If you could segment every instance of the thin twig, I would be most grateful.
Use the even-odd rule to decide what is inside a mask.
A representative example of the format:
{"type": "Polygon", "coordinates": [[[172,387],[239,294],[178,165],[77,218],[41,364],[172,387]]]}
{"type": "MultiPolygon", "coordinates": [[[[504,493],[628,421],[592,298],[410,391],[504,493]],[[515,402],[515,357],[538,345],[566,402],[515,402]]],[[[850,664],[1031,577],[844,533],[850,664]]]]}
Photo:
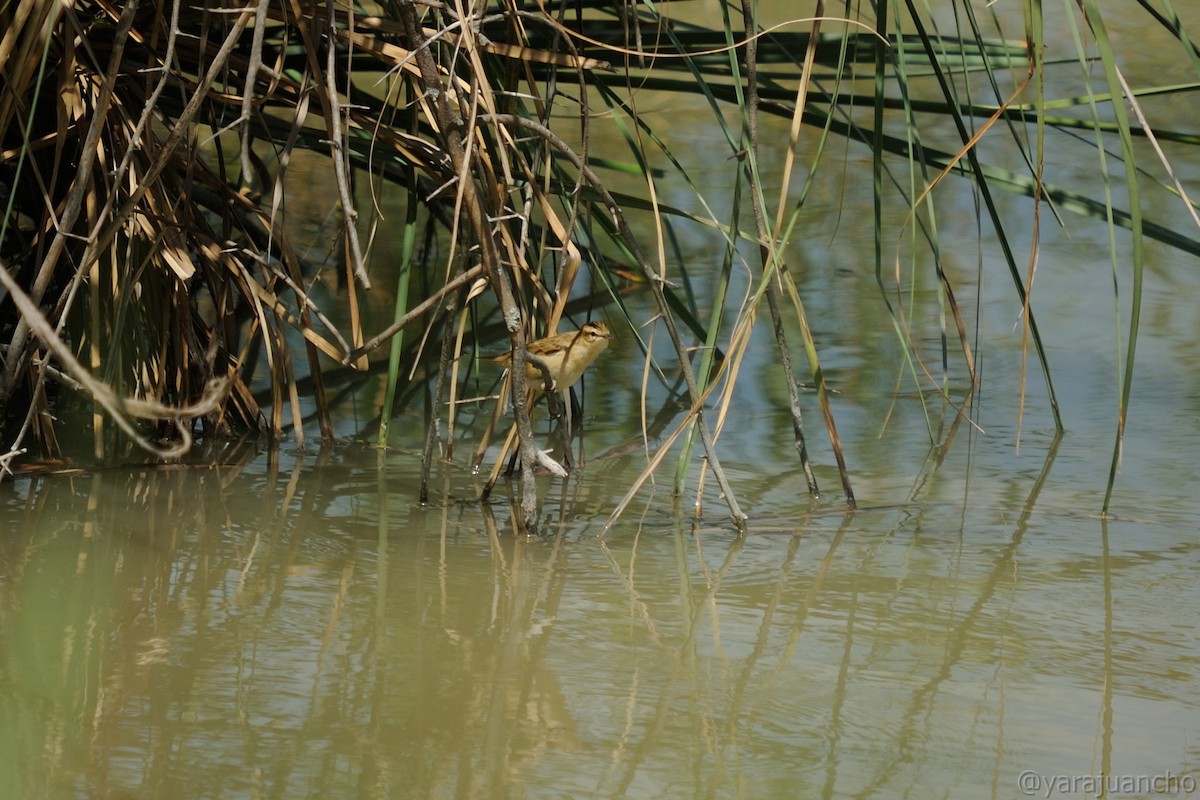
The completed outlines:
{"type": "MultiPolygon", "coordinates": [[[[509,276],[504,269],[488,219],[497,215],[488,213],[484,207],[487,197],[478,192],[471,176],[472,166],[465,149],[460,116],[450,108],[442,76],[427,45],[427,39],[418,25],[414,0],[400,0],[398,11],[420,72],[426,99],[432,102],[436,127],[442,138],[458,179],[456,186],[458,197],[480,249],[480,262],[499,301],[502,315],[512,343],[513,361],[512,381],[514,396],[524,396],[526,383],[524,366],[527,358],[524,325],[509,276]]],[[[535,447],[527,407],[514,403],[523,466],[520,509],[518,528],[532,533],[536,532],[538,507],[533,465],[539,461],[539,453],[535,447]]]]}
{"type": "Polygon", "coordinates": [[[482,265],[476,265],[460,273],[446,283],[428,298],[408,311],[400,318],[359,347],[350,352],[342,361],[343,365],[348,365],[364,355],[376,349],[389,340],[407,326],[437,305],[449,294],[484,275],[485,271],[482,265]]]}
{"type": "Polygon", "coordinates": [[[479,117],[479,122],[511,125],[535,132],[549,143],[575,166],[601,198],[642,270],[654,295],[669,335],[675,348],[688,389],[691,405],[690,414],[695,418],[708,461],[736,525],[743,526],[747,518],[738,503],[721,465],[704,415],[703,402],[691,363],[662,288],[663,279],[650,265],[620,208],[600,179],[575,151],[553,131],[536,121],[510,114],[486,114],[479,117]]]}
{"type": "MultiPolygon", "coordinates": [[[[88,179],[92,172],[98,152],[98,144],[106,126],[106,119],[124,52],[124,48],[138,8],[138,0],[130,0],[124,6],[120,20],[112,39],[112,50],[107,72],[99,82],[99,94],[92,111],[92,118],[80,152],[76,179],[72,184],[63,205],[63,211],[57,222],[56,232],[31,287],[31,293],[35,307],[40,304],[80,213],[85,198],[91,185],[88,179]]],[[[0,379],[0,407],[6,405],[14,388],[16,376],[26,359],[30,332],[30,323],[22,318],[17,320],[17,324],[9,341],[9,356],[0,379]]]]}
{"type": "MultiPolygon", "coordinates": [[[[432,467],[433,453],[437,439],[438,421],[443,394],[453,354],[454,337],[445,334],[442,338],[442,344],[438,369],[434,379],[433,399],[428,412],[430,417],[427,421],[421,468],[419,500],[423,505],[429,501],[429,484],[432,467]]],[[[459,293],[453,293],[444,312],[446,320],[452,320],[459,304],[459,293]]],[[[384,408],[381,412],[389,418],[392,413],[392,408],[384,408]]]]}
{"type": "Polygon", "coordinates": [[[111,387],[94,377],[75,357],[68,347],[56,334],[49,322],[12,276],[6,263],[0,262],[0,284],[7,292],[32,332],[94,400],[100,405],[135,444],[156,457],[167,459],[180,457],[190,449],[193,440],[186,424],[176,424],[182,440],[178,444],[162,449],[148,440],[136,429],[131,418],[180,420],[200,417],[216,412],[228,391],[231,382],[225,377],[211,383],[199,401],[187,406],[168,406],[156,401],[122,397],[116,394],[111,387]]]}
{"type": "MultiPolygon", "coordinates": [[[[250,158],[251,154],[251,143],[250,126],[254,108],[255,86],[262,67],[262,53],[266,28],[266,20],[271,0],[259,0],[256,12],[255,22],[243,89],[241,116],[238,121],[241,126],[241,186],[249,186],[249,177],[253,171],[250,158]]],[[[175,32],[174,22],[171,29],[172,37],[175,32]]],[[[153,108],[153,104],[147,104],[147,110],[153,108]]]]}
{"type": "MultiPolygon", "coordinates": [[[[746,135],[749,140],[748,148],[752,156],[747,177],[753,185],[750,196],[759,242],[759,257],[766,281],[765,290],[773,331],[788,392],[795,447],[799,456],[810,496],[818,497],[819,489],[808,454],[800,405],[800,392],[793,367],[778,297],[779,290],[777,281],[768,274],[776,262],[772,255],[772,248],[766,244],[769,240],[762,194],[757,183],[759,141],[758,137],[759,103],[757,59],[758,37],[748,37],[745,55],[746,89],[746,135]]],[[[744,29],[748,32],[755,30],[754,7],[748,3],[743,3],[744,29]]],[[[807,82],[809,78],[814,47],[810,46],[806,58],[802,81],[807,82]]],[[[815,45],[819,22],[815,24],[809,45],[815,45]]],[[[788,151],[789,159],[794,151],[795,139],[794,135],[788,151]]],[[[796,110],[796,119],[801,119],[803,106],[796,110]]],[[[822,6],[818,3],[817,15],[822,14],[822,6]]]]}
{"type": "MultiPolygon", "coordinates": [[[[351,196],[347,166],[347,158],[343,147],[342,114],[336,83],[337,70],[335,61],[337,50],[333,45],[335,25],[333,0],[326,1],[329,40],[326,44],[327,60],[325,73],[326,83],[326,119],[330,138],[329,147],[338,195],[342,210],[343,226],[355,275],[365,289],[371,289],[371,284],[367,273],[357,228],[358,212],[351,196]]],[[[347,58],[353,54],[348,51],[347,58]]]]}

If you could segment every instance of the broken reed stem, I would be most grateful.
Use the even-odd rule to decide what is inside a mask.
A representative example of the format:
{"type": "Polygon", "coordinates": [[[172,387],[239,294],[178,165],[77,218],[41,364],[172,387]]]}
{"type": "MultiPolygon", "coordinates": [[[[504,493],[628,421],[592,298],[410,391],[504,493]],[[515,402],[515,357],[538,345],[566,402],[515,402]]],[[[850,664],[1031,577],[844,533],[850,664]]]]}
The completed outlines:
{"type": "MultiPolygon", "coordinates": [[[[524,397],[526,389],[525,366],[527,360],[525,329],[509,276],[501,260],[489,219],[499,217],[485,210],[486,196],[478,192],[473,177],[472,163],[468,158],[464,144],[462,117],[450,109],[447,89],[429,48],[427,38],[419,25],[414,0],[400,0],[398,9],[408,42],[418,66],[425,99],[431,100],[435,118],[433,122],[440,135],[457,179],[456,187],[461,208],[466,211],[470,227],[480,251],[480,261],[499,304],[511,340],[513,353],[512,390],[515,397],[524,397]]],[[[520,511],[515,522],[521,532],[536,533],[538,506],[533,465],[539,461],[540,453],[535,446],[527,407],[521,403],[514,403],[522,463],[520,511]]],[[[473,35],[469,28],[463,28],[462,37],[473,35]]]]}
{"type": "MultiPolygon", "coordinates": [[[[758,129],[760,96],[758,90],[757,59],[758,37],[747,36],[745,57],[746,89],[746,133],[753,158],[747,160],[748,180],[752,181],[751,202],[758,237],[760,262],[766,282],[765,292],[772,323],[772,327],[789,396],[789,407],[795,444],[805,476],[809,495],[815,498],[819,495],[819,489],[808,454],[800,405],[800,392],[794,371],[779,304],[777,280],[766,275],[773,263],[772,248],[766,244],[770,240],[765,217],[762,194],[755,179],[758,168],[758,129]]],[[[744,30],[749,34],[757,29],[752,4],[744,3],[743,8],[744,30]]]]}
{"type": "Polygon", "coordinates": [[[190,449],[192,442],[190,430],[182,421],[216,413],[229,389],[229,379],[218,379],[209,385],[200,401],[187,406],[169,406],[153,401],[121,397],[109,386],[92,375],[76,358],[32,300],[14,280],[7,264],[0,261],[0,284],[8,293],[33,334],[96,402],[105,410],[118,426],[139,447],[158,458],[169,459],[181,456],[190,449]],[[153,444],[139,432],[133,422],[133,418],[144,419],[174,419],[181,438],[180,443],[164,448],[153,444]]]}
{"type": "MultiPolygon", "coordinates": [[[[559,413],[557,394],[549,367],[543,359],[527,351],[527,362],[532,365],[541,373],[543,392],[547,398],[549,414],[555,419],[559,413]]],[[[488,500],[501,471],[501,466],[510,456],[515,426],[510,430],[480,495],[480,501],[488,500]]],[[[562,478],[567,476],[565,469],[542,451],[538,450],[537,461],[556,476],[562,478]]],[[[488,432],[490,437],[491,428],[495,426],[505,404],[505,393],[503,388],[497,400],[496,411],[488,432]]],[[[530,397],[527,390],[524,404],[530,414],[537,397],[530,397]]],[[[477,455],[476,464],[482,461],[485,445],[481,445],[481,449],[477,455]]],[[[513,382],[507,381],[510,398],[516,396],[512,391],[513,382]]],[[[512,405],[517,405],[514,399],[512,405]]],[[[510,371],[516,368],[511,366],[510,371]]]]}
{"type": "Polygon", "coordinates": [[[441,287],[428,298],[415,306],[381,332],[347,354],[342,361],[343,365],[349,365],[362,356],[376,349],[389,340],[410,324],[433,308],[449,294],[484,275],[485,271],[483,265],[476,265],[460,273],[441,287]]]}
{"type": "MultiPolygon", "coordinates": [[[[662,288],[662,278],[654,270],[628,224],[620,207],[599,178],[578,153],[549,128],[536,121],[510,114],[480,114],[478,122],[519,127],[531,131],[542,137],[572,163],[592,188],[598,193],[617,226],[619,232],[637,261],[653,293],[660,313],[676,351],[688,390],[691,405],[690,414],[695,417],[708,462],[718,483],[735,525],[742,528],[747,518],[738,503],[719,460],[704,414],[703,401],[687,351],[684,346],[669,305],[662,288]]],[[[514,361],[514,373],[521,372],[514,361]]]]}
{"type": "MultiPolygon", "coordinates": [[[[40,305],[53,276],[57,265],[80,213],[91,184],[87,178],[92,173],[122,58],[138,5],[137,0],[130,0],[125,7],[113,37],[112,51],[107,71],[102,79],[80,155],[77,171],[79,178],[72,185],[67,195],[62,212],[57,222],[57,231],[43,259],[30,291],[34,307],[40,305]]],[[[15,388],[15,380],[29,353],[30,322],[20,317],[9,344],[4,371],[0,379],[0,407],[5,406],[15,388]]],[[[79,267],[79,272],[86,271],[86,262],[79,267]]]]}
{"type": "MultiPolygon", "coordinates": [[[[342,224],[354,273],[365,290],[371,289],[357,229],[358,212],[351,194],[347,155],[343,147],[342,114],[336,83],[338,72],[336,62],[337,48],[332,45],[335,28],[335,13],[333,0],[326,0],[328,33],[329,42],[326,46],[326,75],[325,92],[322,99],[326,106],[325,112],[329,137],[330,154],[339,201],[342,209],[342,224]]],[[[349,84],[346,95],[350,94],[349,84]]]]}
{"type": "MultiPolygon", "coordinates": [[[[426,504],[429,499],[429,483],[431,475],[433,456],[437,439],[438,421],[443,394],[454,353],[454,337],[447,334],[443,335],[438,369],[434,379],[434,392],[427,422],[426,436],[423,450],[419,494],[419,503],[426,504]]],[[[451,295],[444,311],[444,318],[448,321],[453,320],[458,309],[461,293],[457,292],[451,295]]],[[[382,413],[386,416],[392,415],[392,408],[384,408],[382,413]]],[[[445,329],[449,331],[451,325],[447,324],[445,329]]],[[[431,326],[436,323],[435,319],[430,322],[431,326]]]]}

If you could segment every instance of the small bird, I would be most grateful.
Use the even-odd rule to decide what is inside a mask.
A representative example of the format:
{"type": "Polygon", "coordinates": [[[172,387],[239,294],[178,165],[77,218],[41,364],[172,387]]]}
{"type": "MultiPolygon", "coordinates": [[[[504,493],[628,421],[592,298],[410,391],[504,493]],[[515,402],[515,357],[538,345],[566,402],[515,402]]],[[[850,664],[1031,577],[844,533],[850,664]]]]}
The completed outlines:
{"type": "MultiPolygon", "coordinates": [[[[608,346],[613,334],[603,322],[589,321],[579,330],[560,333],[537,340],[527,345],[527,352],[541,359],[548,368],[556,391],[564,392],[576,383],[585,371],[608,346]]],[[[531,361],[526,364],[526,377],[536,396],[544,391],[544,382],[540,369],[531,361]]],[[[493,360],[507,367],[511,365],[512,353],[506,353],[493,360]]]]}

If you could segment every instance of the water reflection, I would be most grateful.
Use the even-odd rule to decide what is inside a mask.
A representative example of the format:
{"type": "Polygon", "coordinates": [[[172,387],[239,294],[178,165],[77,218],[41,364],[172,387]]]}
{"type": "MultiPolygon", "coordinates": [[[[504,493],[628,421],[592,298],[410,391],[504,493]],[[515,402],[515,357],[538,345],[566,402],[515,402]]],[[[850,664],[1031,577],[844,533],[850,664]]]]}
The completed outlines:
{"type": "MultiPolygon", "coordinates": [[[[844,514],[814,508],[793,524],[763,525],[739,539],[723,528],[681,527],[653,510],[600,538],[589,492],[567,493],[551,537],[518,537],[469,502],[417,505],[411,460],[348,446],[314,458],[258,459],[217,469],[112,471],[20,481],[0,489],[10,533],[0,541],[0,746],[11,756],[0,771],[0,795],[7,797],[571,797],[1019,796],[1018,774],[1187,774],[1196,762],[1196,549],[1189,529],[1167,518],[1112,522],[1036,509],[1036,489],[1022,505],[899,504],[844,514]]],[[[441,478],[444,495],[470,498],[474,479],[449,469],[441,478]]]]}

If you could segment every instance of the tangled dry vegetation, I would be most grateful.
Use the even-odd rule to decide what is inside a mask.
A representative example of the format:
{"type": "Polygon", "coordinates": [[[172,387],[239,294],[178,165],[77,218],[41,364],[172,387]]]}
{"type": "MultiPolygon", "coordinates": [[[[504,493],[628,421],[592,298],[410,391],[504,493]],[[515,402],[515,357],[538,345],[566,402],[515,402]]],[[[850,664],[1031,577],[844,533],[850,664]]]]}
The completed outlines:
{"type": "MultiPolygon", "coordinates": [[[[619,205],[587,162],[587,74],[612,68],[603,58],[582,53],[584,15],[567,28],[568,9],[527,11],[514,1],[495,5],[385,3],[369,16],[356,7],[264,0],[252,6],[132,0],[122,4],[26,0],[0,8],[0,62],[6,65],[0,108],[7,211],[0,236],[3,360],[0,387],[5,466],[22,454],[54,455],[58,448],[57,395],[76,390],[93,403],[91,426],[95,455],[102,460],[118,441],[131,441],[163,459],[187,452],[196,433],[221,434],[238,428],[309,439],[304,409],[309,402],[323,437],[331,433],[325,374],[330,367],[365,369],[371,352],[413,323],[451,325],[469,296],[498,309],[519,360],[527,337],[556,330],[586,258],[572,238],[583,224],[617,241],[657,297],[686,371],[692,403],[700,409],[700,392],[658,278],[632,235],[619,205]],[[360,322],[360,302],[372,279],[359,205],[364,177],[374,190],[391,183],[422,205],[455,242],[445,263],[422,265],[426,296],[398,305],[396,323],[369,339],[360,322]],[[321,307],[310,297],[311,272],[280,213],[288,166],[299,148],[323,154],[339,212],[340,308],[321,307]],[[549,124],[551,113],[566,103],[575,108],[582,148],[572,148],[549,124]],[[296,375],[295,331],[301,334],[308,375],[296,375]],[[252,392],[252,376],[269,390],[252,392]]],[[[527,410],[515,404],[528,498],[535,464],[558,466],[532,444],[527,410]]],[[[434,408],[455,364],[446,332],[434,408]]],[[[524,371],[513,371],[514,394],[523,394],[524,371]]],[[[617,29],[633,20],[618,6],[617,29]]],[[[599,22],[611,35],[614,17],[599,22]]]]}
{"type": "MultiPolygon", "coordinates": [[[[617,284],[630,279],[649,292],[674,349],[675,399],[685,412],[650,459],[638,485],[658,467],[673,442],[695,439],[734,519],[745,518],[723,473],[713,439],[731,405],[737,368],[757,318],[769,320],[788,388],[795,444],[811,494],[818,490],[806,447],[788,339],[801,343],[847,503],[854,498],[804,306],[785,264],[800,205],[788,195],[801,125],[817,131],[813,172],[830,134],[869,143],[878,210],[884,181],[921,188],[900,198],[938,265],[934,219],[921,217],[924,198],[952,172],[974,180],[990,222],[1004,239],[990,184],[1040,199],[1049,192],[1026,140],[1013,136],[1036,176],[1002,173],[979,162],[974,145],[992,128],[1036,118],[1036,150],[1043,149],[1045,99],[1032,78],[1045,68],[1040,11],[1026,15],[1027,46],[973,36],[943,39],[921,26],[921,10],[907,3],[915,33],[893,33],[886,3],[871,21],[830,22],[821,0],[805,24],[762,32],[753,4],[719,4],[722,20],[703,26],[673,25],[648,4],[588,2],[528,5],[520,0],[392,0],[371,6],[274,0],[196,5],[176,0],[18,0],[0,5],[0,202],[0,469],[23,456],[55,456],[64,429],[88,429],[97,460],[131,443],[160,458],[179,457],[201,432],[206,440],[242,429],[304,442],[333,435],[328,374],[388,362],[382,429],[405,379],[397,368],[404,331],[423,344],[431,409],[454,409],[465,334],[484,316],[502,321],[516,365],[526,362],[525,342],[557,330],[572,302],[621,304],[617,284]],[[645,148],[674,159],[629,99],[649,87],[705,100],[726,140],[753,221],[705,219],[727,239],[726,270],[741,240],[759,253],[732,331],[665,280],[663,247],[648,257],[625,216],[629,209],[648,210],[662,241],[661,215],[690,213],[659,205],[645,148]],[[315,156],[338,219],[330,258],[316,266],[282,213],[289,171],[300,153],[315,156]],[[407,198],[394,322],[368,331],[362,320],[380,197],[389,191],[407,198]],[[594,102],[620,121],[643,192],[633,197],[609,191],[589,150],[594,102]],[[792,120],[778,203],[773,209],[761,192],[758,127],[760,113],[792,120]],[[1005,104],[965,105],[953,85],[978,70],[1005,104]],[[920,139],[927,118],[943,133],[950,118],[963,143],[958,153],[929,149],[920,139]],[[913,102],[907,83],[917,68],[946,92],[941,102],[913,102]],[[908,181],[895,180],[881,156],[889,151],[909,166],[908,181]],[[873,107],[872,130],[845,113],[853,106],[873,107]],[[435,262],[416,242],[449,241],[435,262]],[[856,76],[874,92],[855,96],[841,82],[856,76]],[[63,397],[82,398],[82,414],[65,415],[63,397]],[[1031,85],[1037,89],[1032,105],[1013,105],[1031,85]],[[741,125],[728,123],[722,108],[737,108],[741,125]],[[900,135],[884,133],[887,119],[899,122],[900,135]],[[813,77],[816,64],[828,68],[823,85],[813,77]],[[1016,86],[1001,91],[1001,72],[1016,86]]],[[[913,381],[960,412],[976,384],[970,339],[949,278],[937,267],[943,342],[958,343],[963,366],[957,406],[948,399],[945,379],[910,365],[913,381]]],[[[514,435],[522,465],[521,519],[536,519],[535,467],[563,468],[534,445],[527,407],[516,402],[514,435]]],[[[1110,204],[1059,192],[1057,203],[1131,229],[1135,244],[1151,234],[1185,249],[1195,241],[1143,223],[1139,212],[1111,213],[1110,204]]],[[[1053,401],[1053,388],[1021,268],[1004,248],[1025,328],[1053,401]]],[[[1080,7],[1096,36],[1112,99],[1123,90],[1097,7],[1080,7]]],[[[1115,129],[1095,113],[1092,129],[1141,136],[1118,102],[1115,129]]],[[[1115,454],[1119,454],[1137,318],[1129,326],[1128,363],[1115,454]]],[[[425,448],[426,475],[442,428],[430,423],[425,448]]],[[[902,299],[889,307],[903,338],[909,336],[902,299]]],[[[512,393],[524,396],[525,370],[512,370],[512,393]]],[[[1136,172],[1128,146],[1129,192],[1136,198],[1136,172]]],[[[1135,249],[1134,286],[1140,288],[1140,250],[1135,249]]],[[[720,310],[720,295],[702,304],[720,310]]]]}

